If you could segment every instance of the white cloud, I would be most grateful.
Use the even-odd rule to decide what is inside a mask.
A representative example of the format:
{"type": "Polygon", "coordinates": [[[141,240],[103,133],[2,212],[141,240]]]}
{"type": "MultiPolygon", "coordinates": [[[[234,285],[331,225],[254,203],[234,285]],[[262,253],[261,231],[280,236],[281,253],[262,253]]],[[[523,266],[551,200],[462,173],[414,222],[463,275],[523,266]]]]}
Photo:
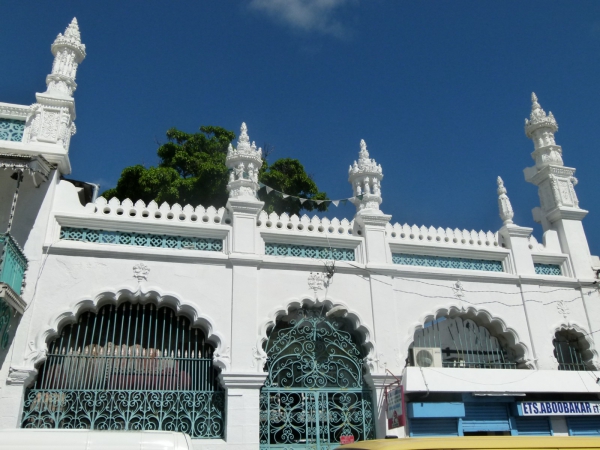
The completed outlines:
{"type": "Polygon", "coordinates": [[[333,17],[337,10],[354,1],[352,0],[251,0],[249,5],[252,9],[264,12],[272,18],[285,24],[296,30],[307,32],[317,32],[334,36],[338,38],[343,38],[348,35],[348,31],[344,25],[333,17]]]}

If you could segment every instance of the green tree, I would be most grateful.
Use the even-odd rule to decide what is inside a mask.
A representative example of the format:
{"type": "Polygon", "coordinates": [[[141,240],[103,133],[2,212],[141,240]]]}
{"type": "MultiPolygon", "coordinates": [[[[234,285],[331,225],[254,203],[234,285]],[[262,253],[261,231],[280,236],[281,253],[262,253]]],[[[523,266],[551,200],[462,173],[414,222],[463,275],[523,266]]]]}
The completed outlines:
{"type": "MultiPolygon", "coordinates": [[[[140,199],[147,203],[154,200],[161,205],[162,202],[220,207],[225,206],[228,196],[226,188],[228,177],[228,170],[225,164],[228,144],[236,138],[235,134],[223,128],[214,126],[202,126],[199,133],[186,133],[174,128],[169,129],[166,134],[169,141],[158,148],[159,163],[157,167],[146,167],[139,165],[127,167],[123,170],[115,188],[106,190],[101,195],[108,199],[115,197],[122,199],[128,198],[135,202],[140,199]]],[[[327,199],[326,193],[319,191],[317,186],[298,160],[286,158],[277,160],[270,166],[265,159],[259,175],[259,181],[277,190],[290,195],[317,200],[327,199]]],[[[303,209],[310,211],[316,209],[323,211],[327,209],[327,203],[318,204],[312,201],[301,202],[297,199],[288,198],[284,199],[273,192],[268,196],[263,188],[259,193],[259,198],[265,202],[265,210],[269,212],[297,214],[303,209]]]]}

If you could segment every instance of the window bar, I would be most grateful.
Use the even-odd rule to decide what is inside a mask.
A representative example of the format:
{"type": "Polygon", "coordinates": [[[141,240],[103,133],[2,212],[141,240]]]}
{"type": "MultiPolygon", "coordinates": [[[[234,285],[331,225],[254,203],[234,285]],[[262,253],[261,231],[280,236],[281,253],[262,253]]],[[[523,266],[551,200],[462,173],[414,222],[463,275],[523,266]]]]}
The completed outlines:
{"type": "Polygon", "coordinates": [[[109,315],[110,313],[111,320],[113,327],[111,346],[110,348],[107,347],[107,361],[110,365],[107,372],[108,376],[107,383],[107,388],[112,390],[113,386],[114,373],[116,365],[115,363],[116,339],[117,315],[118,309],[111,305],[110,306],[109,315]],[[114,318],[113,315],[113,310],[115,310],[114,318]]]}
{"type": "Polygon", "coordinates": [[[76,378],[75,378],[78,371],[78,358],[77,356],[79,352],[78,350],[79,342],[79,334],[81,329],[81,325],[83,317],[83,314],[78,321],[77,332],[75,340],[75,350],[73,353],[72,359],[73,363],[71,369],[72,373],[70,374],[68,386],[74,386],[75,384],[76,378]]]}
{"type": "MultiPolygon", "coordinates": [[[[95,358],[95,362],[96,370],[92,371],[94,372],[90,389],[99,389],[98,385],[102,378],[105,370],[105,366],[102,362],[102,357],[103,349],[101,337],[105,335],[103,332],[103,328],[105,316],[105,312],[106,308],[102,307],[97,313],[95,323],[98,319],[98,315],[100,315],[100,328],[98,336],[99,336],[96,346],[97,346],[97,353],[95,358]]],[[[95,336],[94,332],[92,335],[95,336]]]]}
{"type": "Polygon", "coordinates": [[[464,347],[462,343],[461,331],[460,330],[458,326],[458,321],[455,321],[454,324],[457,331],[457,335],[459,340],[459,344],[460,348],[458,349],[457,347],[458,353],[458,355],[462,357],[463,359],[463,364],[466,364],[466,359],[464,355],[464,347]]]}
{"type": "MultiPolygon", "coordinates": [[[[86,348],[86,344],[88,333],[90,326],[91,315],[88,311],[87,316],[87,320],[83,340],[83,369],[80,374],[81,380],[80,379],[82,389],[88,389],[88,380],[91,376],[90,370],[91,370],[90,364],[92,355],[91,348],[91,343],[93,340],[93,332],[90,338],[90,342],[86,348]]],[[[95,327],[95,319],[93,322],[93,327],[95,327]]]]}

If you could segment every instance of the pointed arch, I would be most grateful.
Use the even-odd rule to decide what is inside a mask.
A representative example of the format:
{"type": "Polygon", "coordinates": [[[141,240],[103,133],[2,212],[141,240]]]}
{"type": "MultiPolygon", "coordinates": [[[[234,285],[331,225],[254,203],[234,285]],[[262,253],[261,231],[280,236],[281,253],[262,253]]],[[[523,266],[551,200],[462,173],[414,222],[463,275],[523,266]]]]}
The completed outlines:
{"type": "Polygon", "coordinates": [[[350,308],[343,302],[327,297],[323,299],[316,299],[312,297],[307,296],[299,298],[292,298],[283,304],[276,307],[271,310],[268,315],[259,325],[259,335],[255,349],[255,359],[258,363],[257,370],[263,372],[267,357],[264,347],[269,338],[269,333],[276,325],[278,319],[285,316],[295,309],[303,308],[303,306],[312,307],[323,307],[328,317],[343,317],[352,327],[353,331],[360,339],[359,345],[364,349],[364,364],[368,373],[376,373],[380,369],[377,358],[376,345],[372,339],[373,333],[369,326],[366,325],[364,320],[358,312],[350,308]]]}
{"type": "Polygon", "coordinates": [[[517,367],[524,368],[535,369],[535,365],[528,346],[520,338],[516,330],[508,326],[504,320],[494,315],[484,308],[479,309],[474,307],[463,308],[456,305],[440,307],[434,312],[424,313],[419,320],[410,327],[404,343],[405,354],[408,355],[410,346],[413,344],[415,334],[420,330],[424,329],[426,324],[434,321],[443,317],[450,318],[456,318],[460,317],[464,320],[470,319],[477,325],[488,330],[492,336],[498,339],[506,345],[514,354],[517,367]]]}
{"type": "Polygon", "coordinates": [[[59,335],[61,329],[66,325],[75,323],[80,315],[85,312],[98,313],[101,307],[111,304],[118,306],[125,302],[129,302],[133,304],[153,304],[158,307],[167,306],[173,309],[177,315],[185,315],[191,322],[193,327],[201,328],[206,337],[206,341],[212,345],[215,350],[213,360],[214,364],[222,370],[229,370],[229,348],[223,335],[215,331],[214,322],[209,316],[202,314],[194,304],[181,300],[180,296],[170,293],[163,293],[157,288],[131,290],[129,286],[116,290],[104,290],[94,296],[87,296],[77,301],[53,316],[50,320],[35,336],[29,343],[29,351],[25,359],[25,367],[37,368],[45,361],[49,343],[59,335]]]}
{"type": "MultiPolygon", "coordinates": [[[[577,349],[580,353],[583,359],[583,363],[587,369],[597,370],[600,366],[599,355],[592,337],[587,329],[576,322],[569,321],[567,324],[563,322],[554,326],[552,338],[554,342],[557,336],[562,333],[567,335],[572,335],[576,342],[577,349]]],[[[561,361],[557,358],[558,363],[560,368],[561,361]]],[[[557,357],[556,352],[556,345],[554,345],[555,349],[555,357],[557,357]]],[[[568,370],[577,370],[575,369],[565,369],[568,370]]]]}

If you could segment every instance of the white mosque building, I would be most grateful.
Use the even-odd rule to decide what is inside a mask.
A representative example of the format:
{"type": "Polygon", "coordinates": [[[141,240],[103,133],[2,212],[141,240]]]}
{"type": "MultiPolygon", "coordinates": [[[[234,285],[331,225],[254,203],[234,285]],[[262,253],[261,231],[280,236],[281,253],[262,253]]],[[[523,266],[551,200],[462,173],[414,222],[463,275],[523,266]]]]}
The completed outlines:
{"type": "Polygon", "coordinates": [[[245,123],[226,157],[230,173],[228,206],[147,204],[135,199],[101,199],[90,184],[63,179],[73,171],[68,155],[75,128],[75,75],[86,54],[75,18],[51,46],[55,60],[46,87],[31,105],[0,103],[0,398],[0,433],[16,429],[21,437],[43,429],[58,431],[53,439],[67,439],[81,429],[123,437],[125,431],[157,430],[186,433],[193,449],[333,449],[343,441],[399,436],[538,435],[600,435],[599,358],[600,300],[597,285],[598,257],[591,255],[582,222],[587,213],[577,201],[575,169],[564,165],[562,149],[555,141],[557,119],[543,110],[534,94],[524,134],[533,141],[533,166],[525,170],[525,179],[538,187],[540,204],[532,213],[543,229],[543,242],[537,242],[529,228],[516,225],[506,187],[498,177],[497,190],[501,229],[485,232],[395,223],[380,207],[385,190],[382,167],[370,157],[378,153],[361,141],[357,160],[348,153],[350,193],[357,210],[353,220],[267,214],[257,196],[261,151],[250,141],[245,123]],[[403,414],[397,423],[388,423],[386,392],[403,386],[403,414]]]}

